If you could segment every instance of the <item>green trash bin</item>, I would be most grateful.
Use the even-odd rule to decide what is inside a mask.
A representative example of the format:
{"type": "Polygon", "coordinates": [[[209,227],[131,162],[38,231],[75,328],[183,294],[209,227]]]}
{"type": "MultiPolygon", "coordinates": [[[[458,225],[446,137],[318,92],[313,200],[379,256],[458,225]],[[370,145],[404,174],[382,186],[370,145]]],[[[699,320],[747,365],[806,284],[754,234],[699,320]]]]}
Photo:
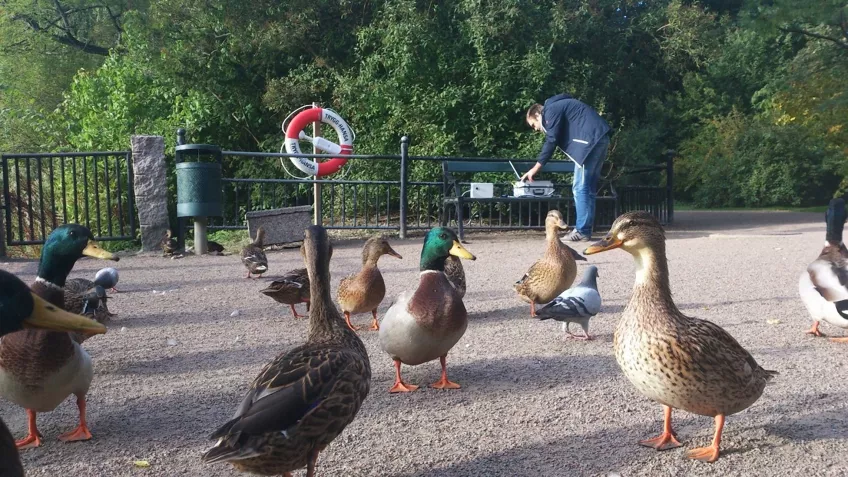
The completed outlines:
{"type": "Polygon", "coordinates": [[[222,182],[221,149],[217,146],[201,144],[189,144],[176,146],[177,210],[177,217],[206,217],[223,215],[223,201],[222,182]],[[201,157],[210,157],[215,160],[211,162],[200,162],[201,157]],[[190,158],[198,158],[197,162],[184,162],[190,158]]]}

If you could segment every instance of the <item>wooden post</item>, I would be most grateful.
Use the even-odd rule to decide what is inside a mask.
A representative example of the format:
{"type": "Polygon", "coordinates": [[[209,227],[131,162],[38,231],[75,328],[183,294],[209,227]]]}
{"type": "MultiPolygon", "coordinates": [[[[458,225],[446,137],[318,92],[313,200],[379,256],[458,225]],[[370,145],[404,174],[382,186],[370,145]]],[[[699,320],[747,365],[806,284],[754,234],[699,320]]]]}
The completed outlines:
{"type": "MultiPolygon", "coordinates": [[[[314,178],[313,190],[314,198],[313,202],[314,216],[314,224],[321,226],[323,225],[322,196],[322,189],[321,184],[317,182],[319,178],[318,178],[317,174],[314,178]]],[[[319,137],[321,133],[321,121],[317,121],[313,123],[313,137],[319,137]]],[[[318,155],[322,151],[316,147],[313,147],[313,153],[318,155]]],[[[319,107],[318,103],[312,102],[312,108],[319,107]]]]}

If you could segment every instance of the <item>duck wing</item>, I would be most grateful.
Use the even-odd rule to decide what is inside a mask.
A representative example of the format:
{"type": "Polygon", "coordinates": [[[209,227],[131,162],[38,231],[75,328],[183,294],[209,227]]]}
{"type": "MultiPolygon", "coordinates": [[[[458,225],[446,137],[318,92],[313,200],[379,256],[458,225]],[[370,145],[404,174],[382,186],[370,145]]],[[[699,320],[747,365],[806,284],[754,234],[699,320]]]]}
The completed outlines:
{"type": "Polygon", "coordinates": [[[807,271],[815,289],[826,301],[833,303],[841,316],[848,319],[848,267],[844,258],[840,256],[835,259],[827,259],[821,258],[815,261],[808,266],[807,271]]]}
{"type": "MultiPolygon", "coordinates": [[[[312,416],[316,416],[309,425],[318,426],[325,424],[332,426],[338,425],[328,422],[339,418],[352,420],[368,390],[367,379],[363,389],[355,383],[362,383],[361,377],[369,372],[362,359],[352,351],[339,347],[314,347],[308,344],[279,356],[262,370],[256,379],[231,420],[211,435],[210,439],[219,439],[218,443],[204,455],[203,460],[208,463],[249,458],[261,455],[261,448],[255,444],[267,434],[283,435],[290,439],[298,430],[296,426],[312,416]]],[[[309,429],[319,432],[341,431],[337,429],[323,429],[309,429]]]]}

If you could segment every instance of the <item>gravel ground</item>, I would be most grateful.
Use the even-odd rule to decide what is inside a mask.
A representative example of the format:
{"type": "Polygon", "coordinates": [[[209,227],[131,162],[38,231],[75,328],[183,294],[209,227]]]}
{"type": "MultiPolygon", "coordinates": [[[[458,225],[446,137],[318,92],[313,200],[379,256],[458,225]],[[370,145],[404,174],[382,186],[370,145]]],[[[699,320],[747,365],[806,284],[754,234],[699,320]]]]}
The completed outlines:
{"type": "MultiPolygon", "coordinates": [[[[448,357],[449,376],[464,387],[454,392],[423,389],[408,395],[389,395],[394,373],[389,357],[380,351],[376,332],[360,331],[369,351],[373,370],[372,391],[355,421],[319,458],[320,476],[368,476],[761,475],[846,475],[848,471],[848,367],[844,365],[847,347],[803,334],[811,323],[797,293],[797,277],[819,253],[824,234],[823,214],[680,212],[668,240],[671,281],[676,301],[684,312],[722,324],[765,367],[782,373],[751,408],[728,419],[722,443],[723,457],[713,465],[686,460],[684,450],[708,444],[713,432],[713,419],[677,412],[674,419],[683,448],[660,453],[636,445],[637,440],[655,436],[661,429],[661,407],[638,394],[624,378],[612,356],[612,332],[630,293],[634,275],[633,258],[619,250],[588,257],[600,270],[599,286],[605,305],[591,325],[594,342],[564,342],[558,324],[529,319],[529,307],[516,298],[511,287],[543,250],[543,234],[470,235],[467,247],[479,260],[465,263],[469,289],[465,298],[470,320],[469,330],[448,357]]],[[[306,320],[293,320],[288,308],[257,293],[266,280],[247,280],[238,256],[173,259],[131,256],[120,261],[121,284],[109,307],[118,314],[108,333],[85,342],[97,373],[89,396],[88,419],[94,440],[64,445],[55,438],[76,425],[77,410],[70,398],[52,413],[39,414],[45,445],[22,453],[28,475],[134,476],[139,475],[237,476],[229,465],[203,465],[198,458],[210,444],[206,437],[229,418],[253,377],[269,359],[305,339],[306,320]],[[135,460],[148,460],[149,468],[134,468],[135,460]]],[[[385,257],[380,262],[389,289],[381,314],[401,291],[416,286],[421,239],[392,242],[404,260],[385,257]]],[[[333,284],[359,268],[361,241],[337,242],[331,265],[333,284]]],[[[269,252],[271,276],[303,265],[298,250],[269,252]]],[[[25,434],[25,411],[3,401],[0,412],[16,437],[25,434]]],[[[438,379],[438,362],[405,368],[408,382],[426,384],[438,379]]],[[[15,261],[1,265],[31,281],[36,271],[36,262],[15,261]]],[[[105,263],[84,258],[72,275],[90,276],[105,263]]],[[[371,316],[359,315],[354,321],[366,325],[371,316]]],[[[823,323],[825,334],[843,333],[823,323]]]]}

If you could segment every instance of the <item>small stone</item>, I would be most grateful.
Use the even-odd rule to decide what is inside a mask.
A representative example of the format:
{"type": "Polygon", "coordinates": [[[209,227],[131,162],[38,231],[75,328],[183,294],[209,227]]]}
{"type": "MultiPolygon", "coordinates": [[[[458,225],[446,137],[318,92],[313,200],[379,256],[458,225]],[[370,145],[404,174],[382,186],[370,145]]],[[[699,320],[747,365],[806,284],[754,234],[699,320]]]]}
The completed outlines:
{"type": "Polygon", "coordinates": [[[168,346],[175,346],[177,345],[177,341],[176,340],[172,338],[168,338],[166,342],[168,346]]]}
{"type": "Polygon", "coordinates": [[[127,328],[125,327],[121,327],[120,332],[122,333],[126,332],[127,328]]]}
{"type": "Polygon", "coordinates": [[[229,315],[232,317],[236,317],[240,316],[240,312],[239,310],[235,310],[229,315]]]}

